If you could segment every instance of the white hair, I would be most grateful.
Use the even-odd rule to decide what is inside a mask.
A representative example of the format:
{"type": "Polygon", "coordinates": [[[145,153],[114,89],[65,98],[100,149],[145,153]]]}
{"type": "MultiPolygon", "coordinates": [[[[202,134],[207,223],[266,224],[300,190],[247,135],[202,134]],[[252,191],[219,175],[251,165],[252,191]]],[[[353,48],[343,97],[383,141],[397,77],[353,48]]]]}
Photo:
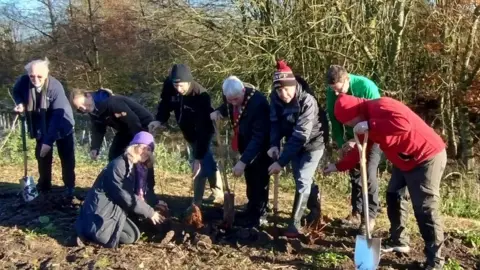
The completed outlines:
{"type": "Polygon", "coordinates": [[[227,97],[233,97],[238,96],[243,93],[244,85],[243,83],[238,77],[234,76],[230,76],[224,80],[222,88],[223,88],[223,94],[227,97]]]}
{"type": "Polygon", "coordinates": [[[48,73],[49,69],[49,65],[50,63],[48,59],[48,58],[45,57],[43,60],[41,59],[34,60],[25,65],[25,71],[28,73],[30,73],[33,66],[36,65],[41,65],[45,67],[48,73]]]}

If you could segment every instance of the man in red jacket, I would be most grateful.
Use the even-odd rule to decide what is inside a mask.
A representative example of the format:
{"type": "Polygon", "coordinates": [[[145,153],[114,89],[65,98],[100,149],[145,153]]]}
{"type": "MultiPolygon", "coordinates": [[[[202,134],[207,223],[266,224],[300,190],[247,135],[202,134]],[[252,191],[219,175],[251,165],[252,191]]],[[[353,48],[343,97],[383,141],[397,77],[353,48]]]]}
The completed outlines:
{"type": "MultiPolygon", "coordinates": [[[[343,124],[354,127],[353,131],[360,135],[358,139],[363,140],[363,135],[368,131],[369,147],[376,142],[393,165],[391,178],[387,190],[387,213],[391,224],[390,233],[390,238],[384,242],[383,252],[409,252],[408,239],[406,233],[406,213],[407,209],[406,188],[408,188],[418,226],[425,243],[426,264],[424,269],[442,269],[445,260],[441,255],[441,248],[444,239],[443,228],[440,211],[440,184],[447,160],[445,144],[439,135],[417,115],[401,102],[387,97],[374,100],[366,100],[349,95],[341,94],[336,101],[334,111],[335,117],[343,124]]],[[[354,148],[340,161],[335,164],[329,164],[324,172],[346,171],[354,167],[359,161],[358,149],[354,148]]]]}

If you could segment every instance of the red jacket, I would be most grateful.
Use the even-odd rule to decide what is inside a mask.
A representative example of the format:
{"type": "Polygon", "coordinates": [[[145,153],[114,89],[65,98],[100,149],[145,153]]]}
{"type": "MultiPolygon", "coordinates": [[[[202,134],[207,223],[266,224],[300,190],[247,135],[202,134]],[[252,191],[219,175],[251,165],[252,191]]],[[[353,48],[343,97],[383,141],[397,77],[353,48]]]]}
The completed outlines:
{"type": "MultiPolygon", "coordinates": [[[[409,108],[401,102],[391,98],[383,97],[378,99],[372,100],[361,99],[357,100],[358,112],[364,115],[369,127],[369,145],[377,142],[387,158],[394,166],[403,171],[407,171],[411,170],[423,162],[430,159],[445,149],[446,146],[441,137],[415,113],[409,108]]],[[[357,147],[347,153],[336,165],[338,171],[345,171],[355,167],[358,163],[360,159],[357,147]]],[[[364,136],[359,136],[359,140],[362,142],[364,136]]],[[[342,112],[340,107],[338,113],[342,112]]]]}

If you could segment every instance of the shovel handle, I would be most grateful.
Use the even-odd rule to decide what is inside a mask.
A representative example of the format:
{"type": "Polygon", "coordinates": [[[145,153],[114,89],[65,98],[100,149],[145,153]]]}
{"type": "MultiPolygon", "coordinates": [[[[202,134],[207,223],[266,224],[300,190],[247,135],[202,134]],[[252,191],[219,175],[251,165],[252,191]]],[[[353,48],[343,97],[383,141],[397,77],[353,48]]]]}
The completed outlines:
{"type": "Polygon", "coordinates": [[[20,116],[21,128],[22,146],[24,162],[24,177],[27,177],[28,170],[27,161],[27,153],[26,134],[26,121],[25,114],[21,114],[20,116]]]}
{"type": "Polygon", "coordinates": [[[371,239],[368,205],[369,205],[368,198],[368,194],[367,171],[367,160],[366,156],[368,140],[368,132],[365,132],[364,137],[363,143],[360,143],[358,136],[355,132],[354,135],[357,147],[359,151],[360,159],[361,178],[362,182],[363,207],[364,220],[366,227],[366,233],[367,239],[371,239]]]}
{"type": "Polygon", "coordinates": [[[220,159],[224,158],[225,159],[224,151],[220,136],[218,122],[213,120],[212,119],[213,123],[215,132],[215,136],[216,138],[219,151],[220,152],[221,151],[222,155],[221,153],[220,158],[218,161],[219,167],[221,171],[222,175],[222,181],[225,188],[229,195],[231,193],[230,190],[228,183],[227,177],[226,170],[223,163],[220,159]]]}

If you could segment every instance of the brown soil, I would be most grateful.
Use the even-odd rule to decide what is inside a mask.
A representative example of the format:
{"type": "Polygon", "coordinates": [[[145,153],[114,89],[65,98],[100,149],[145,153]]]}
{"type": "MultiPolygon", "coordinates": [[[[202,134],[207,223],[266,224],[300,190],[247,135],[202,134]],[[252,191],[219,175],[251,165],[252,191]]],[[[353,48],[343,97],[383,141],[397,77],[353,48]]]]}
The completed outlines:
{"type": "MultiPolygon", "coordinates": [[[[164,194],[160,197],[168,204],[171,217],[161,226],[154,227],[147,222],[143,222],[141,228],[145,233],[139,242],[133,245],[121,246],[117,249],[105,249],[89,243],[83,247],[73,246],[74,222],[86,190],[91,184],[94,177],[92,170],[82,179],[81,168],[77,173],[79,190],[77,190],[78,199],[66,202],[61,195],[61,189],[55,189],[47,196],[40,197],[33,203],[26,204],[16,195],[21,168],[0,168],[4,175],[0,181],[0,264],[0,269],[354,269],[353,258],[356,232],[353,228],[343,226],[335,212],[345,213],[345,210],[337,207],[333,211],[329,209],[335,203],[325,202],[328,215],[305,231],[305,235],[297,239],[289,239],[282,237],[272,224],[265,229],[242,229],[236,226],[226,229],[222,226],[223,212],[221,205],[204,205],[201,210],[203,227],[186,224],[183,212],[190,204],[191,197],[183,197],[178,194],[188,194],[188,188],[164,194]],[[316,258],[324,252],[334,252],[348,258],[335,266],[321,264],[316,258]]],[[[380,269],[416,269],[416,262],[423,260],[423,243],[416,234],[412,241],[412,251],[409,255],[383,254],[380,264],[380,269]]],[[[456,260],[465,269],[479,269],[480,258],[472,254],[472,249],[464,244],[461,238],[447,231],[448,238],[445,242],[445,256],[456,260]]],[[[281,226],[285,226],[291,205],[284,200],[280,222],[281,226]]],[[[374,237],[387,237],[386,227],[379,224],[374,233],[374,237]]],[[[239,190],[236,191],[236,206],[242,199],[238,198],[239,190]]],[[[280,198],[290,198],[290,194],[280,194],[280,198]]],[[[186,182],[177,184],[183,187],[190,186],[186,182]]]]}

